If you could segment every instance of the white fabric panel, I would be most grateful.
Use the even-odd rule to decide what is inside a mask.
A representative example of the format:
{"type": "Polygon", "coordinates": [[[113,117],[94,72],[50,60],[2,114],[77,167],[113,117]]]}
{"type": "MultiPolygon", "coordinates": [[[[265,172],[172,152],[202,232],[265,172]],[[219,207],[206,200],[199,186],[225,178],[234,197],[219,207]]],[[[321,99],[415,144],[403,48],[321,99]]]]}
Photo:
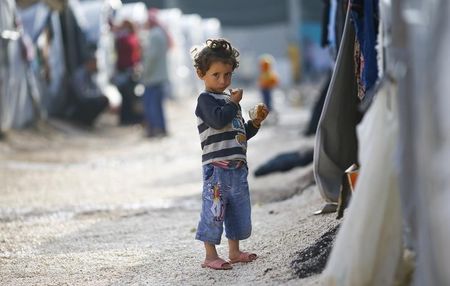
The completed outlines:
{"type": "Polygon", "coordinates": [[[396,102],[396,90],[390,84],[386,84],[379,92],[372,105],[357,129],[360,146],[359,156],[361,164],[360,174],[349,206],[338,234],[327,265],[321,277],[323,285],[357,286],[364,285],[393,285],[398,267],[403,252],[402,247],[402,231],[400,199],[397,181],[398,177],[395,159],[395,151],[398,134],[398,126],[396,102]]]}

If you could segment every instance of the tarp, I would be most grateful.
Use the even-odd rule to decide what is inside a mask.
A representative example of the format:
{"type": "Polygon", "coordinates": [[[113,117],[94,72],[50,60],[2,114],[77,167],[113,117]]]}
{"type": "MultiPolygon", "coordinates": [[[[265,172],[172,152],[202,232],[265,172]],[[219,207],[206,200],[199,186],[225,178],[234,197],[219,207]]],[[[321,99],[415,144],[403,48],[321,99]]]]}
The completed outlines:
{"type": "Polygon", "coordinates": [[[38,58],[33,64],[34,70],[39,70],[48,69],[48,78],[39,77],[40,85],[42,89],[42,108],[50,114],[58,114],[60,110],[64,95],[62,91],[65,69],[64,50],[62,40],[61,25],[58,11],[53,11],[46,5],[41,2],[26,9],[22,9],[18,11],[19,20],[23,27],[25,33],[32,39],[34,47],[40,51],[38,58]]]}
{"type": "Polygon", "coordinates": [[[347,168],[357,161],[357,149],[356,126],[361,117],[358,111],[358,102],[356,80],[355,81],[354,54],[355,32],[350,22],[349,12],[347,13],[346,22],[340,47],[336,63],[320,119],[316,135],[314,158],[314,174],[318,188],[323,198],[329,202],[337,202],[338,200],[342,176],[347,168]]]}
{"type": "Polygon", "coordinates": [[[393,26],[392,56],[387,63],[393,75],[398,76],[400,83],[399,98],[401,103],[400,107],[401,141],[399,142],[402,171],[401,176],[402,205],[404,206],[405,219],[408,223],[407,235],[411,240],[410,245],[416,252],[416,267],[412,285],[450,285],[450,252],[449,248],[450,234],[449,222],[450,214],[448,204],[450,200],[450,168],[448,167],[450,159],[450,98],[449,94],[450,86],[449,76],[450,70],[450,4],[448,0],[425,1],[415,0],[392,1],[393,26]]]}
{"type": "Polygon", "coordinates": [[[25,32],[29,35],[35,44],[38,37],[41,33],[44,28],[47,24],[50,18],[51,14],[51,10],[47,6],[42,3],[39,3],[35,5],[19,11],[18,15],[20,20],[19,20],[22,25],[25,32]]]}
{"type": "Polygon", "coordinates": [[[391,85],[398,87],[398,93],[381,82],[381,91],[377,93],[358,130],[361,146],[361,169],[354,195],[335,243],[329,262],[322,276],[324,285],[450,285],[450,273],[447,268],[450,263],[450,253],[448,249],[450,212],[448,206],[450,199],[450,172],[448,166],[450,158],[450,104],[448,75],[450,71],[450,3],[446,0],[429,1],[413,0],[381,1],[382,30],[386,35],[381,43],[386,69],[385,74],[391,85]],[[432,49],[424,43],[432,43],[432,49]],[[403,259],[400,270],[398,262],[403,259]]]}
{"type": "Polygon", "coordinates": [[[40,92],[37,80],[35,75],[31,68],[29,59],[24,56],[31,56],[32,48],[29,41],[26,41],[25,35],[19,31],[14,22],[16,11],[15,1],[11,0],[4,0],[0,6],[0,33],[1,37],[0,62],[0,131],[5,131],[12,128],[21,127],[32,121],[38,114],[39,108],[40,92]],[[18,37],[5,37],[6,34],[11,34],[11,32],[16,33],[18,37]]]}

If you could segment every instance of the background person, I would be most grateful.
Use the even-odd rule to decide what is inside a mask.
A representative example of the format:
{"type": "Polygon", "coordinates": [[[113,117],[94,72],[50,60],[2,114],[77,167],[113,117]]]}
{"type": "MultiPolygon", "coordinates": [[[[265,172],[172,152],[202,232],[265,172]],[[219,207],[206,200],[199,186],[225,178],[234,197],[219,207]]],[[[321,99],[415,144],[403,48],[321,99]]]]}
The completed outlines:
{"type": "Polygon", "coordinates": [[[162,27],[157,18],[158,11],[152,8],[148,13],[148,18],[146,26],[148,30],[147,37],[144,38],[143,51],[143,71],[141,80],[145,87],[144,96],[144,114],[147,132],[147,137],[152,137],[167,136],[167,131],[164,110],[164,100],[170,83],[168,74],[167,53],[171,45],[171,39],[166,30],[162,27]]]}
{"type": "Polygon", "coordinates": [[[274,71],[273,67],[274,63],[274,59],[271,55],[265,54],[260,57],[259,63],[260,71],[258,81],[259,87],[262,97],[264,103],[271,112],[273,110],[272,97],[273,89],[278,86],[279,80],[277,73],[274,71]]]}
{"type": "Polygon", "coordinates": [[[108,109],[109,105],[109,99],[104,95],[94,77],[98,71],[97,66],[97,61],[95,52],[89,53],[84,62],[74,73],[70,82],[72,93],[72,107],[69,114],[70,118],[81,124],[89,127],[94,125],[95,121],[102,112],[108,109]]]}
{"type": "Polygon", "coordinates": [[[121,93],[122,99],[120,110],[120,116],[119,121],[121,125],[141,123],[143,119],[142,108],[142,103],[139,97],[136,96],[135,92],[135,88],[138,82],[140,70],[141,50],[139,39],[136,30],[135,26],[130,20],[124,20],[115,32],[115,46],[117,55],[116,70],[113,81],[121,93]]]}

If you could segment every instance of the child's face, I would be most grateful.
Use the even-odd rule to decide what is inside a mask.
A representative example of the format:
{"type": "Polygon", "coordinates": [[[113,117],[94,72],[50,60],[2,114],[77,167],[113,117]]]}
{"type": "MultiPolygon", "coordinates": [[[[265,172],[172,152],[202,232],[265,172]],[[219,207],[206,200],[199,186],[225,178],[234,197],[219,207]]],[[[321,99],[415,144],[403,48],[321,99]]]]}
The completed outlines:
{"type": "Polygon", "coordinates": [[[199,71],[197,71],[199,78],[203,80],[205,85],[205,90],[217,93],[221,93],[231,84],[232,72],[233,72],[232,65],[228,64],[219,61],[211,64],[210,68],[204,75],[199,71]]]}

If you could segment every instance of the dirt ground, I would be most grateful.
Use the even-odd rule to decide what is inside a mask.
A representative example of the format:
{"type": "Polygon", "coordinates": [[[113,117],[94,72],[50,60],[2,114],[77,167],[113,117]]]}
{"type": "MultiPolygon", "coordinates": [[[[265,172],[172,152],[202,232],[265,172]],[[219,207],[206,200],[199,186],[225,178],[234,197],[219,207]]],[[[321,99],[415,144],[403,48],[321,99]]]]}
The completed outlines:
{"type": "MultiPolygon", "coordinates": [[[[236,265],[229,271],[217,271],[200,268],[204,253],[202,243],[194,239],[200,211],[201,177],[201,153],[194,112],[195,98],[186,97],[168,101],[166,107],[170,136],[158,139],[146,139],[140,126],[118,127],[115,114],[103,114],[94,130],[86,130],[55,119],[36,128],[10,132],[0,143],[0,285],[281,285],[318,285],[318,274],[301,280],[295,275],[291,265],[297,253],[310,245],[324,233],[332,229],[339,223],[333,214],[316,216],[312,213],[323,206],[324,202],[314,184],[311,165],[260,177],[249,176],[252,201],[253,235],[241,244],[243,249],[257,253],[259,257],[253,263],[236,265]]],[[[276,155],[313,146],[314,138],[303,138],[301,133],[309,118],[310,108],[319,90],[310,88],[298,93],[276,93],[275,108],[278,112],[278,122],[272,117],[249,143],[248,157],[250,173],[276,155]]],[[[245,92],[242,105],[245,112],[259,100],[256,91],[245,92]]],[[[225,238],[217,249],[223,258],[227,258],[227,244],[225,238]]]]}

